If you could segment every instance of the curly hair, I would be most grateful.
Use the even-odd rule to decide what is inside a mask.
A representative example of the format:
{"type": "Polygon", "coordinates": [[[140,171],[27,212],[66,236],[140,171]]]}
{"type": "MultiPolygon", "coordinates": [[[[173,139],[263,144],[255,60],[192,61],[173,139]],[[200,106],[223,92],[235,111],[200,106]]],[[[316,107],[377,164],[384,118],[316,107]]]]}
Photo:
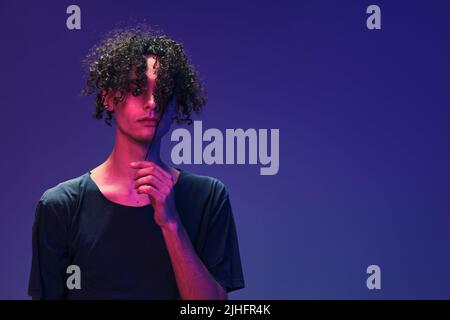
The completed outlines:
{"type": "Polygon", "coordinates": [[[92,48],[82,61],[88,68],[88,75],[83,95],[87,96],[96,93],[95,110],[91,115],[97,119],[102,119],[104,111],[106,114],[105,121],[110,127],[114,112],[104,109],[105,93],[112,91],[120,94],[113,97],[113,103],[116,104],[124,99],[128,93],[138,96],[146,91],[147,85],[146,71],[147,67],[146,56],[155,55],[159,64],[154,95],[156,103],[164,113],[170,100],[174,97],[176,98],[176,122],[180,124],[186,121],[189,125],[192,123],[191,112],[199,113],[206,102],[206,93],[200,81],[193,65],[189,63],[187,56],[181,44],[154,30],[146,25],[141,24],[136,26],[114,29],[98,44],[92,48]],[[136,78],[130,79],[130,70],[135,70],[136,78]]]}

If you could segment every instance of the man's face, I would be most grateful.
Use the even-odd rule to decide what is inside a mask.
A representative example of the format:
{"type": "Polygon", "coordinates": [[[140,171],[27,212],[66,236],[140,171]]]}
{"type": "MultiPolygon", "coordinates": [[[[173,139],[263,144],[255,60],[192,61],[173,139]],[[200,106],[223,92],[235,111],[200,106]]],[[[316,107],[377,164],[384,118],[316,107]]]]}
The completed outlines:
{"type": "MultiPolygon", "coordinates": [[[[131,92],[128,92],[124,100],[115,105],[110,102],[110,108],[113,106],[115,120],[118,130],[123,134],[135,140],[147,143],[151,142],[155,137],[156,128],[161,120],[162,116],[159,105],[157,107],[154,97],[154,92],[156,85],[156,72],[159,65],[155,56],[151,55],[147,57],[147,69],[146,73],[147,79],[147,87],[145,91],[138,96],[134,96],[131,92]]],[[[135,76],[133,69],[129,76],[132,80],[135,76]]],[[[163,128],[158,127],[158,131],[163,128]]]]}

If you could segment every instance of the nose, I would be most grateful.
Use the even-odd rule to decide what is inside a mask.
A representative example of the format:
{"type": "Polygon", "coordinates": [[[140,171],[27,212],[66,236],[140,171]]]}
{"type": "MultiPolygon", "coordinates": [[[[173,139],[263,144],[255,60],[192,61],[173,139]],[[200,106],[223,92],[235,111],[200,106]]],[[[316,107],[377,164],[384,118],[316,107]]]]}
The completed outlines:
{"type": "Polygon", "coordinates": [[[144,107],[145,111],[149,111],[152,112],[152,111],[158,113],[160,108],[159,107],[154,100],[147,102],[144,107]]]}

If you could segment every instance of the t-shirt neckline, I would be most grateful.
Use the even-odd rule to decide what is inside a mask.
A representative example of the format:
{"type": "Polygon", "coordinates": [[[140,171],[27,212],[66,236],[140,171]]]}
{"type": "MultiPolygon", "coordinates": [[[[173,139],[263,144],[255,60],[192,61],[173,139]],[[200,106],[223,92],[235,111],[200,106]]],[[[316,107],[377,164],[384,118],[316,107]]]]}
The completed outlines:
{"type": "MultiPolygon", "coordinates": [[[[147,208],[153,206],[150,204],[142,206],[131,206],[118,203],[113,201],[109,199],[103,194],[98,186],[95,182],[91,177],[91,171],[89,170],[86,174],[88,180],[98,194],[107,202],[116,206],[132,209],[134,209],[147,208]]],[[[178,179],[174,186],[173,185],[174,191],[179,188],[178,187],[184,175],[184,170],[178,167],[174,167],[180,172],[178,178],[178,179]]]]}

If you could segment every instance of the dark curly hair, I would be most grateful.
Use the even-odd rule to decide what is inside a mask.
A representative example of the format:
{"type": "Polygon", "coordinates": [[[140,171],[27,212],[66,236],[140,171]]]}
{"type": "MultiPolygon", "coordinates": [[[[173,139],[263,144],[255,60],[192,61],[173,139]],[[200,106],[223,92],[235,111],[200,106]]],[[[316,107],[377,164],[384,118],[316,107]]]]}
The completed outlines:
{"type": "Polygon", "coordinates": [[[154,94],[156,103],[164,113],[168,103],[174,96],[176,100],[176,120],[178,124],[185,122],[192,124],[191,112],[199,113],[206,102],[206,94],[194,68],[189,62],[186,54],[181,44],[154,30],[146,25],[140,24],[136,26],[114,29],[98,44],[92,48],[82,61],[88,68],[88,78],[82,94],[86,96],[96,93],[95,110],[91,115],[97,119],[103,119],[103,112],[107,113],[105,121],[110,127],[114,112],[104,109],[105,93],[111,91],[121,93],[113,98],[114,105],[123,100],[128,92],[136,96],[145,92],[147,83],[146,71],[147,67],[146,58],[150,54],[155,55],[159,63],[156,85],[154,94]],[[130,72],[133,68],[136,73],[136,79],[130,79],[130,72]]]}

